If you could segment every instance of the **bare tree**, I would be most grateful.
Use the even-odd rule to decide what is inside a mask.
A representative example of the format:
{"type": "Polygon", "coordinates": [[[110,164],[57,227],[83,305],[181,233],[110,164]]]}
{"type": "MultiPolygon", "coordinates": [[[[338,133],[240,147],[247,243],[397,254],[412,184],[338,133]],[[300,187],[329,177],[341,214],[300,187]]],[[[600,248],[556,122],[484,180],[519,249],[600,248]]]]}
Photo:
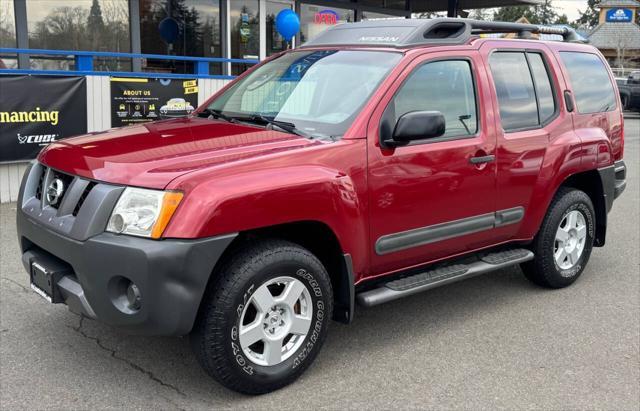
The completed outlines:
{"type": "Polygon", "coordinates": [[[616,55],[616,60],[615,65],[624,72],[624,66],[626,62],[627,57],[627,52],[632,46],[630,39],[622,33],[618,33],[615,39],[616,55]]]}
{"type": "Polygon", "coordinates": [[[6,2],[0,1],[0,47],[16,47],[16,36],[14,22],[13,4],[10,2],[6,2]]]}

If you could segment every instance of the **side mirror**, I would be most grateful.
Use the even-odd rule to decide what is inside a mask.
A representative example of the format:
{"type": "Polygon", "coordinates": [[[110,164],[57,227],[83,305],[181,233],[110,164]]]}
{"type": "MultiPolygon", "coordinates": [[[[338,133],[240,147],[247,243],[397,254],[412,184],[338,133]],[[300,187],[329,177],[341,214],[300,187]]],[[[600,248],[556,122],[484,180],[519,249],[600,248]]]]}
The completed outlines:
{"type": "Polygon", "coordinates": [[[388,146],[398,146],[405,145],[414,140],[420,140],[442,136],[445,132],[445,119],[441,112],[437,111],[415,111],[406,113],[399,118],[392,133],[392,139],[384,141],[384,144],[388,146]]]}

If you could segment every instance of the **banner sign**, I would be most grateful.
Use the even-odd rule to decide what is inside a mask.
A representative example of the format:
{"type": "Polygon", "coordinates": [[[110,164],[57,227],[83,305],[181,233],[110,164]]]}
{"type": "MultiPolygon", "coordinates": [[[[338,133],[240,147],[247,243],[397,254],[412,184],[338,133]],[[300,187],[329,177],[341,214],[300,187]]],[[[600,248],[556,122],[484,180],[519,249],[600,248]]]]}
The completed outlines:
{"type": "Polygon", "coordinates": [[[111,126],[116,127],[147,122],[165,118],[185,116],[193,111],[197,106],[198,88],[196,79],[156,79],[134,78],[122,78],[110,77],[111,91],[111,126]]]}
{"type": "Polygon", "coordinates": [[[49,76],[0,75],[0,162],[34,159],[41,149],[50,143],[58,140],[87,132],[87,120],[86,81],[84,77],[49,76]]]}
{"type": "Polygon", "coordinates": [[[619,8],[617,9],[611,9],[606,12],[606,22],[631,22],[633,13],[630,9],[619,8]]]}

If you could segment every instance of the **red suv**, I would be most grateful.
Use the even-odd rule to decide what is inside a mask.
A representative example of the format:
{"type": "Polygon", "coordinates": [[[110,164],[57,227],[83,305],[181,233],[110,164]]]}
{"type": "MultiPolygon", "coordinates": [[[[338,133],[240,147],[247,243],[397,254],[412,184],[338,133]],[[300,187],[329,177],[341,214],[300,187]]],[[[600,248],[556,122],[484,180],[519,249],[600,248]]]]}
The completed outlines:
{"type": "Polygon", "coordinates": [[[276,55],[244,74],[187,117],[127,127],[56,142],[47,147],[26,174],[22,184],[17,223],[23,261],[34,290],[52,303],[63,303],[76,313],[137,333],[161,335],[190,335],[195,352],[205,370],[228,388],[254,394],[275,390],[297,379],[318,355],[331,319],[347,323],[353,318],[355,302],[369,307],[503,267],[520,265],[527,278],[542,286],[556,288],[571,285],[583,271],[593,248],[605,245],[608,211],[625,187],[626,168],[623,162],[623,120],[614,78],[598,50],[577,42],[574,31],[518,24],[439,19],[376,21],[334,26],[300,48],[276,55]],[[531,39],[539,32],[556,34],[565,41],[544,42],[531,39]],[[482,38],[483,33],[516,33],[516,39],[482,38]]]}

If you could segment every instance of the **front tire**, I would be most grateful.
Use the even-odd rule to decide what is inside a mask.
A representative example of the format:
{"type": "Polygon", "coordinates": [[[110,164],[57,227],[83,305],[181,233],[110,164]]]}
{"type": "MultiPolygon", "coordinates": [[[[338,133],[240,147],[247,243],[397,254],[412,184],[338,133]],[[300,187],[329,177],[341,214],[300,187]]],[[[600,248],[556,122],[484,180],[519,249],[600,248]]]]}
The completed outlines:
{"type": "Polygon", "coordinates": [[[246,247],[237,253],[215,273],[216,277],[209,286],[196,324],[191,339],[196,356],[206,372],[227,388],[246,394],[260,394],[274,391],[295,381],[312,363],[326,338],[328,323],[332,317],[333,299],[330,279],[323,265],[311,252],[295,244],[279,240],[267,240],[246,247]]]}
{"type": "Polygon", "coordinates": [[[595,214],[592,202],[588,195],[582,191],[567,187],[561,187],[556,194],[548,210],[541,227],[532,244],[531,248],[535,255],[535,259],[521,265],[525,275],[529,280],[538,285],[550,288],[560,288],[568,286],[577,280],[588,262],[592,250],[595,233],[595,214]]]}

